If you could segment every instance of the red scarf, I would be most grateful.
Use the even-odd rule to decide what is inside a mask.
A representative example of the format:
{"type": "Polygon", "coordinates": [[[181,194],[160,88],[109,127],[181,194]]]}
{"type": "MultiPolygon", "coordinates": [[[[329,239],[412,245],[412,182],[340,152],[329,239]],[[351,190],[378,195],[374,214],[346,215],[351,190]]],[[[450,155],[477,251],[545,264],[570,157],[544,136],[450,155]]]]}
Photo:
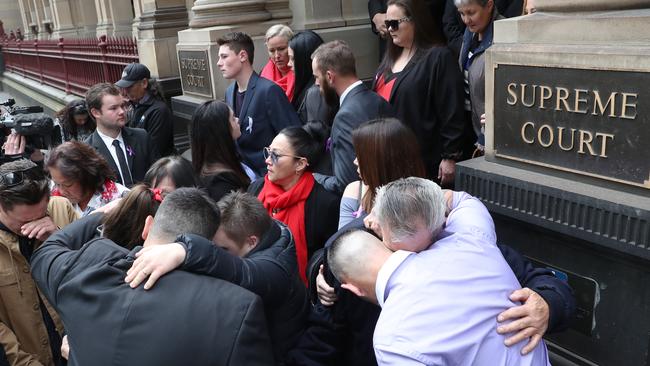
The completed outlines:
{"type": "Polygon", "coordinates": [[[294,237],[298,267],[300,277],[305,284],[307,284],[306,274],[305,272],[308,258],[308,254],[305,227],[305,202],[314,187],[315,181],[311,172],[305,172],[300,178],[294,187],[285,192],[282,187],[271,182],[266,174],[264,185],[258,196],[259,199],[272,217],[284,223],[288,226],[294,237]]]}
{"type": "Polygon", "coordinates": [[[294,92],[295,82],[295,77],[294,73],[291,69],[283,76],[279,69],[275,65],[270,58],[268,62],[264,67],[260,75],[265,78],[272,81],[282,88],[290,102],[292,101],[294,92]]]}

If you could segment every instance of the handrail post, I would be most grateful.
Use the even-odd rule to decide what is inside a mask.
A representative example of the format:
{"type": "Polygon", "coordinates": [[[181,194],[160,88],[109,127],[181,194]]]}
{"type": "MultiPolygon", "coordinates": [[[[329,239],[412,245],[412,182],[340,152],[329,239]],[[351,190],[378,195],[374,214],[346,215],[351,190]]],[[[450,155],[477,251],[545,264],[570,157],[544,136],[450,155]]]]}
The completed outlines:
{"type": "Polygon", "coordinates": [[[107,36],[105,35],[101,35],[100,38],[99,46],[101,53],[101,55],[103,70],[104,81],[107,82],[110,80],[109,70],[107,60],[107,36]]]}
{"type": "Polygon", "coordinates": [[[34,39],[34,44],[35,56],[38,69],[39,79],[40,83],[43,84],[43,72],[41,63],[40,56],[38,49],[38,39],[34,39]]]}
{"type": "Polygon", "coordinates": [[[60,51],[61,60],[63,73],[64,74],[65,90],[66,94],[69,94],[71,90],[70,85],[69,79],[69,75],[67,69],[67,65],[65,57],[64,44],[64,38],[60,37],[62,38],[59,38],[58,46],[60,51]]]}

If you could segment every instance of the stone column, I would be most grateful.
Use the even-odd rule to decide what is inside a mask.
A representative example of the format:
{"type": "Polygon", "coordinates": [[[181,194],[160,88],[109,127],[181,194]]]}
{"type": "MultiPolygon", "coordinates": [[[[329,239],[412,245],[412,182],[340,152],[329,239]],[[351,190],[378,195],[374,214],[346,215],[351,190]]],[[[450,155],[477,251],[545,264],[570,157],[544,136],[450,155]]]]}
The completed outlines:
{"type": "Polygon", "coordinates": [[[79,37],[86,38],[95,37],[97,33],[98,17],[98,10],[96,7],[97,2],[90,2],[87,0],[68,0],[72,14],[72,17],[79,37]]]}
{"type": "Polygon", "coordinates": [[[71,7],[70,0],[50,0],[54,27],[52,35],[53,40],[62,37],[71,37],[78,36],[79,34],[74,21],[71,7]]]}
{"type": "Polygon", "coordinates": [[[132,23],[134,15],[133,8],[130,0],[95,0],[97,11],[98,22],[96,34],[98,38],[100,35],[116,36],[125,36],[132,37],[132,23]]]}
{"type": "Polygon", "coordinates": [[[137,39],[139,39],[139,34],[138,30],[140,23],[140,18],[142,11],[142,4],[143,0],[133,0],[134,19],[133,20],[132,25],[132,29],[133,37],[137,39]]]}
{"type": "MultiPolygon", "coordinates": [[[[23,34],[28,35],[30,27],[31,19],[31,14],[29,8],[29,0],[19,0],[18,2],[20,14],[22,22],[22,28],[23,34]]],[[[6,30],[8,34],[10,31],[15,31],[15,28],[7,28],[6,30]]]]}
{"type": "Polygon", "coordinates": [[[264,21],[271,18],[271,14],[265,10],[265,0],[251,0],[247,1],[229,0],[196,0],[192,8],[193,16],[189,24],[191,28],[197,29],[215,26],[223,26],[235,24],[241,24],[264,21]]]}

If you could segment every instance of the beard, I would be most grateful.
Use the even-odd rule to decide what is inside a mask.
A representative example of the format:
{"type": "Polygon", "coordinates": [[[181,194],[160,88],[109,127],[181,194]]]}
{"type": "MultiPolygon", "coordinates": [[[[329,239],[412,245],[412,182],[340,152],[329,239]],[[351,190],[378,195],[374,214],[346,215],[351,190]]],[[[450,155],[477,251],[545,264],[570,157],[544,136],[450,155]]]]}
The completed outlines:
{"type": "Polygon", "coordinates": [[[321,83],[320,91],[323,98],[329,107],[334,108],[339,107],[339,97],[334,88],[332,88],[328,81],[324,77],[323,83],[321,83]]]}

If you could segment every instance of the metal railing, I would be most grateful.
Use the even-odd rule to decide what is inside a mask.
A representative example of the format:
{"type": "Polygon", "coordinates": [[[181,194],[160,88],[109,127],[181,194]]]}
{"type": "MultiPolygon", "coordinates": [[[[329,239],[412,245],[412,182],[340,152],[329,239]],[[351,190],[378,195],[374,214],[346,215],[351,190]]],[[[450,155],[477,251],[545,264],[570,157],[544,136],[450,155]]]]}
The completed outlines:
{"type": "Polygon", "coordinates": [[[6,38],[0,41],[6,71],[14,73],[22,76],[76,95],[83,96],[90,86],[100,82],[114,82],[120,79],[125,65],[139,60],[136,40],[128,38],[102,36],[98,39],[67,39],[61,38],[57,40],[25,40],[6,38]]]}

